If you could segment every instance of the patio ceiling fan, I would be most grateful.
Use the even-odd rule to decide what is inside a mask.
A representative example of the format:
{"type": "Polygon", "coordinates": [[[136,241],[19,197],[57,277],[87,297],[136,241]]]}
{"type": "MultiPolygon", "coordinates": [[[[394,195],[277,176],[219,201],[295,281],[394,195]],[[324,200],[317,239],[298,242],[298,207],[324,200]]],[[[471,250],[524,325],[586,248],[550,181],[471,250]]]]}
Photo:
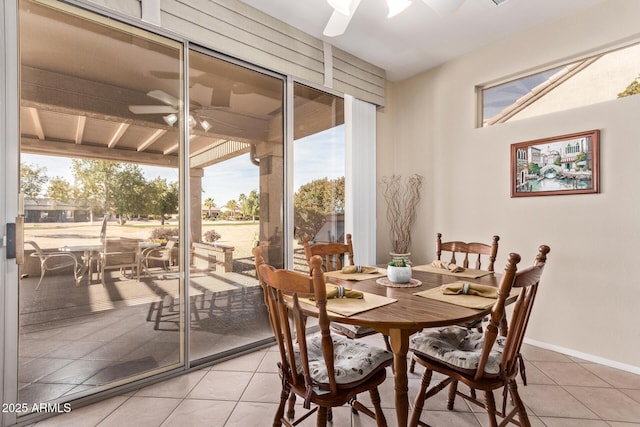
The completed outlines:
{"type": "MultiPolygon", "coordinates": [[[[355,12],[360,4],[361,0],[327,0],[334,10],[323,32],[326,37],[335,37],[343,34],[355,12]]],[[[446,16],[452,13],[460,7],[464,2],[464,0],[421,0],[428,6],[441,16],[446,16]]],[[[399,14],[411,5],[411,0],[386,0],[388,11],[387,17],[391,18],[399,14]]],[[[498,4],[507,0],[491,0],[498,4]]]]}
{"type": "MultiPolygon", "coordinates": [[[[129,110],[135,114],[163,114],[163,120],[170,126],[173,126],[178,120],[177,114],[179,110],[179,99],[161,90],[150,90],[146,95],[163,103],[166,105],[129,105],[129,110]]],[[[211,127],[211,121],[227,127],[238,128],[237,126],[222,120],[219,120],[209,115],[206,118],[200,117],[205,111],[223,109],[227,109],[227,106],[201,108],[200,104],[194,102],[192,105],[192,113],[189,117],[189,127],[193,128],[198,124],[206,133],[211,127]]]]}

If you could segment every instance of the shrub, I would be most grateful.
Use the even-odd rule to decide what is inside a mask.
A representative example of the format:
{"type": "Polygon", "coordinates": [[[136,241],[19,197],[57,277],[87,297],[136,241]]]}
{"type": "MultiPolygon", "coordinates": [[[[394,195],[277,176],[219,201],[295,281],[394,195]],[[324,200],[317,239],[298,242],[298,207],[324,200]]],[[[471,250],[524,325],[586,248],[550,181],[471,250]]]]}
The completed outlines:
{"type": "Polygon", "coordinates": [[[152,240],[157,240],[166,241],[173,237],[179,236],[179,228],[156,228],[151,231],[149,238],[152,240]]]}
{"type": "Polygon", "coordinates": [[[215,229],[210,229],[204,233],[204,238],[206,242],[214,242],[220,239],[221,235],[214,230],[215,229]]]}

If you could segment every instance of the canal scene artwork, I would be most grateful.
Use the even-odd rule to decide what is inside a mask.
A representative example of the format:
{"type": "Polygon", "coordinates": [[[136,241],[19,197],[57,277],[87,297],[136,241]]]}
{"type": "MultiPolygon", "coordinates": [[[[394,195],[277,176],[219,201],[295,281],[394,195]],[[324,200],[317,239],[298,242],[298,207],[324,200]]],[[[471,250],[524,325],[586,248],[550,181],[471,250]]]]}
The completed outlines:
{"type": "Polygon", "coordinates": [[[598,192],[599,174],[599,129],[590,131],[513,144],[511,146],[511,197],[596,193],[598,192]]]}

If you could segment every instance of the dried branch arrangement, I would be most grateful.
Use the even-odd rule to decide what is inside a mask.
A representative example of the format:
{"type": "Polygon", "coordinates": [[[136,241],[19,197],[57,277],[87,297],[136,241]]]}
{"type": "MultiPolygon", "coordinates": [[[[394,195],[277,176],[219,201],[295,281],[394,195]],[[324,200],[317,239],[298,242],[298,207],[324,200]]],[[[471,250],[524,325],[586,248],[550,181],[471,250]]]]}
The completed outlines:
{"type": "Polygon", "coordinates": [[[409,176],[404,186],[401,175],[393,175],[382,178],[383,195],[387,203],[387,217],[390,227],[390,235],[394,252],[402,254],[407,253],[411,242],[411,229],[416,217],[416,208],[420,200],[420,192],[423,180],[423,176],[416,174],[409,176]]]}

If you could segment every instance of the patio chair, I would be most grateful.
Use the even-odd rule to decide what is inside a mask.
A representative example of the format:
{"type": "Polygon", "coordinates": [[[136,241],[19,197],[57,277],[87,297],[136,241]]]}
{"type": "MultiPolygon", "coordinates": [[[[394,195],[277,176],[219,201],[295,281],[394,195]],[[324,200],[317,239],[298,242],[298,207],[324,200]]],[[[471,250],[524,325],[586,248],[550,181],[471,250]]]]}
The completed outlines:
{"type": "MultiPolygon", "coordinates": [[[[311,275],[304,274],[288,270],[279,270],[266,264],[259,246],[253,249],[259,280],[263,288],[271,325],[281,357],[278,367],[282,382],[279,405],[272,426],[294,426],[317,410],[317,426],[326,426],[330,409],[348,403],[355,409],[375,419],[378,426],[387,426],[382,410],[378,388],[386,379],[386,367],[391,365],[394,356],[391,352],[330,333],[328,317],[326,307],[327,302],[324,275],[321,268],[322,260],[318,255],[311,258],[311,275]],[[298,298],[314,296],[318,312],[319,333],[307,335],[305,315],[298,298]],[[310,411],[295,421],[286,420],[284,410],[290,394],[303,398],[303,407],[310,411]],[[368,391],[375,411],[371,411],[356,399],[357,395],[368,391]],[[318,405],[311,410],[311,404],[318,405]]],[[[291,406],[286,417],[293,418],[293,411],[291,406]]]]}
{"type": "Polygon", "coordinates": [[[143,252],[143,262],[146,273],[149,274],[149,261],[161,262],[164,270],[168,271],[173,264],[175,258],[177,246],[177,241],[173,239],[169,239],[164,247],[158,247],[150,248],[143,252]]]}
{"type": "Polygon", "coordinates": [[[35,289],[38,289],[47,271],[53,271],[62,269],[72,267],[76,285],[77,287],[81,278],[79,275],[81,267],[75,255],[71,252],[61,251],[42,250],[36,242],[32,241],[25,241],[33,247],[35,252],[31,253],[30,256],[39,258],[40,262],[40,278],[35,289]]]}
{"type": "Polygon", "coordinates": [[[497,426],[496,414],[504,419],[500,425],[506,424],[517,415],[521,426],[530,426],[525,407],[519,395],[515,378],[518,372],[520,351],[535,298],[546,261],[546,257],[550,250],[548,246],[541,245],[534,265],[518,272],[516,267],[520,260],[520,255],[513,253],[509,254],[508,262],[498,288],[498,296],[492,308],[490,320],[484,334],[461,326],[427,329],[411,337],[410,348],[419,364],[425,367],[419,392],[416,397],[410,425],[422,424],[419,420],[425,400],[435,395],[449,385],[449,396],[447,408],[453,410],[455,397],[459,396],[486,409],[489,417],[490,425],[497,426]],[[508,332],[504,330],[505,305],[512,289],[520,289],[508,327],[508,332]],[[457,390],[458,382],[463,382],[472,390],[483,390],[486,398],[482,402],[474,396],[457,390]],[[501,411],[496,409],[493,391],[502,388],[504,391],[501,411]],[[429,389],[431,378],[434,371],[444,375],[446,379],[429,389]],[[507,415],[506,410],[507,391],[510,394],[514,407],[507,415]]]}
{"type": "Polygon", "coordinates": [[[105,278],[105,270],[118,269],[125,275],[128,268],[133,276],[134,269],[138,282],[140,279],[140,256],[139,239],[112,238],[114,239],[107,238],[104,242],[103,251],[99,253],[99,274],[101,278],[102,285],[106,287],[105,278]]]}
{"type": "MultiPolygon", "coordinates": [[[[307,262],[310,265],[311,258],[316,255],[322,257],[322,267],[324,271],[333,271],[340,270],[345,266],[354,264],[354,254],[351,234],[346,234],[346,243],[341,243],[335,242],[310,244],[308,238],[303,238],[304,251],[307,262]]],[[[378,333],[373,328],[354,325],[350,325],[332,322],[331,327],[333,331],[352,339],[357,339],[378,333]]],[[[390,345],[387,337],[383,335],[384,340],[387,350],[391,351],[390,345]]]]}

